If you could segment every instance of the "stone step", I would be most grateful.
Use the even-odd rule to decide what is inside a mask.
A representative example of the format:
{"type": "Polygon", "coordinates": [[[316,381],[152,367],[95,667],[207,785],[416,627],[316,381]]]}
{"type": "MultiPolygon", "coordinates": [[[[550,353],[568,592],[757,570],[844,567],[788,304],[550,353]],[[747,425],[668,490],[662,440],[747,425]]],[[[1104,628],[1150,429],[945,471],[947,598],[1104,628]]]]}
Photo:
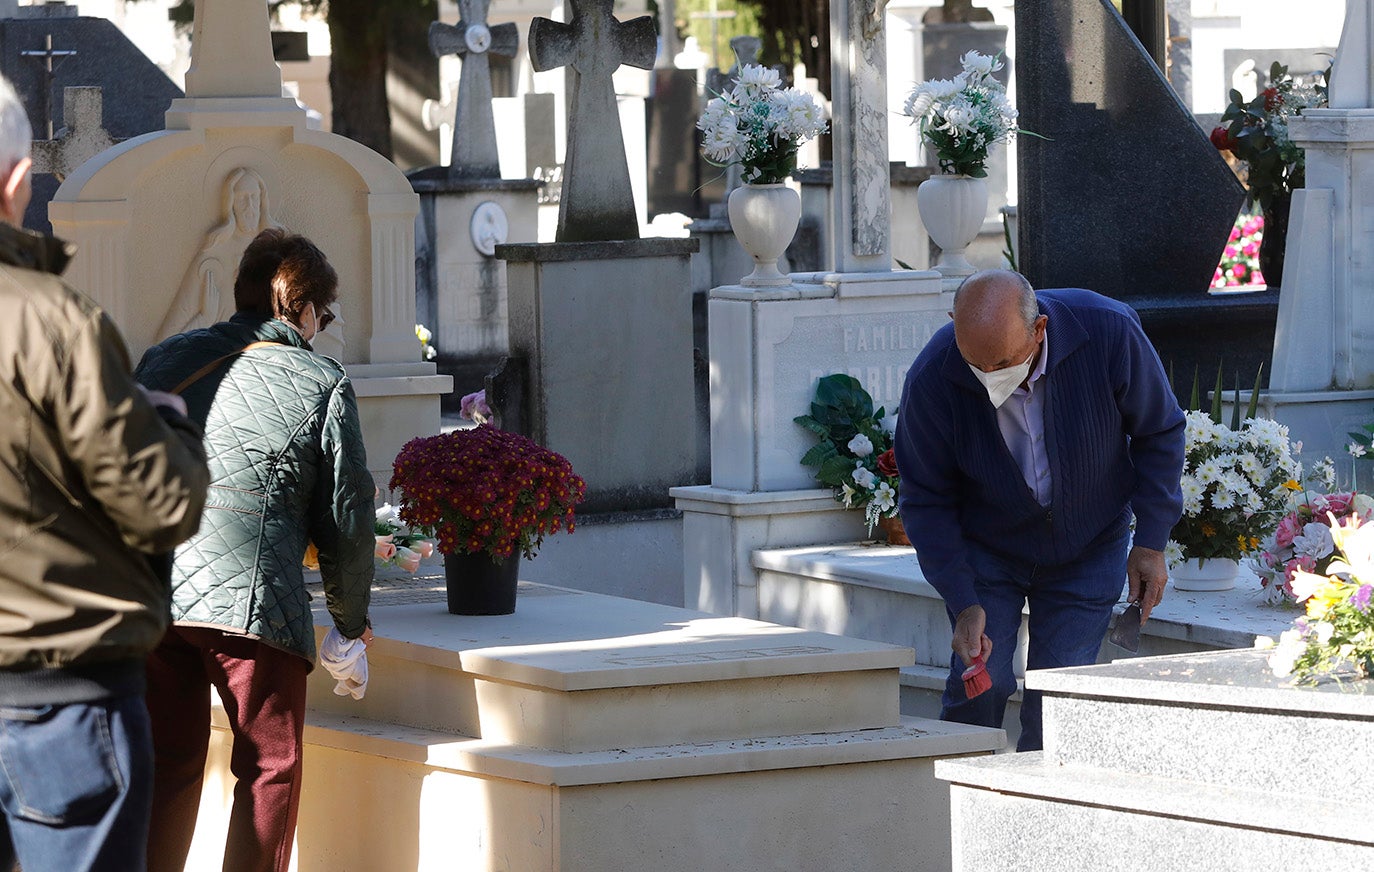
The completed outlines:
{"type": "Polygon", "coordinates": [[[1363,763],[1331,766],[1332,759],[1346,749],[1374,747],[1374,699],[1367,682],[1324,682],[1316,687],[1296,688],[1272,675],[1265,662],[1266,652],[1250,650],[1125,660],[1093,667],[1030,672],[1026,687],[1043,691],[1045,756],[1051,762],[1150,777],[1280,793],[1289,796],[1370,795],[1372,769],[1363,763]]]}
{"type": "MultiPolygon", "coordinates": [[[[358,715],[502,743],[570,752],[580,752],[893,727],[899,723],[898,669],[913,663],[912,651],[896,646],[553,587],[522,584],[516,616],[464,617],[448,615],[442,603],[424,602],[374,608],[372,614],[377,640],[369,651],[370,683],[362,702],[334,696],[329,676],[319,669],[311,678],[309,704],[316,711],[358,715]]],[[[327,617],[321,608],[316,617],[321,638],[327,617]]]]}
{"type": "MultiPolygon", "coordinates": [[[[936,776],[950,782],[955,870],[1055,870],[1059,872],[1099,872],[1103,869],[1220,872],[1289,872],[1295,869],[1357,870],[1374,868],[1374,831],[1367,825],[1374,811],[1368,792],[1322,798],[1218,784],[1204,784],[1118,772],[1054,761],[1045,753],[1031,752],[970,761],[948,760],[935,763],[936,776]]],[[[1236,744],[1251,747],[1272,737],[1249,731],[1230,736],[1236,744]]],[[[1290,774],[1295,783],[1307,775],[1295,765],[1290,774]]]]}
{"type": "MultiPolygon", "coordinates": [[[[702,870],[824,872],[845,869],[945,872],[949,869],[948,790],[932,774],[935,757],[985,754],[1002,746],[1001,732],[905,717],[893,728],[576,753],[524,748],[366,718],[313,711],[306,716],[304,777],[297,842],[299,868],[414,870],[501,869],[540,872],[595,869],[599,872],[698,872],[702,870]]],[[[219,869],[231,785],[227,784],[228,724],[218,705],[212,713],[211,769],[188,869],[219,869]]]]}

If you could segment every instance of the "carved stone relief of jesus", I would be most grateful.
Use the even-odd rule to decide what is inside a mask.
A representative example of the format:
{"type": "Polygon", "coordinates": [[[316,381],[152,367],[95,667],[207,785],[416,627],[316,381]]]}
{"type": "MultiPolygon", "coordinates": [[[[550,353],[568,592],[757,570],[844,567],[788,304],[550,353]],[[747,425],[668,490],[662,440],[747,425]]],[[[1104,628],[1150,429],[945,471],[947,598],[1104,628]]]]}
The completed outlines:
{"type": "Polygon", "coordinates": [[[282,226],[270,216],[268,191],[262,177],[251,168],[241,167],[229,173],[224,183],[222,205],[223,221],[208,233],[200,250],[191,260],[175,297],[158,331],[159,340],[189,330],[207,326],[228,319],[236,310],[233,293],[233,286],[239,262],[247,245],[263,230],[282,226]]]}

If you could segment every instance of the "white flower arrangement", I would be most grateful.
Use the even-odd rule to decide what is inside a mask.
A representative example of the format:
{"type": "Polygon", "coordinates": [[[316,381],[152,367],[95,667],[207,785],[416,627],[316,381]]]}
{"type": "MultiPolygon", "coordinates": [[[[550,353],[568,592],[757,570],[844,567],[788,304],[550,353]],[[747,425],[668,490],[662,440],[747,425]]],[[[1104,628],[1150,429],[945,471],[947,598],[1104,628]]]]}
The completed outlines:
{"type": "MultiPolygon", "coordinates": [[[[1188,411],[1185,420],[1185,464],[1180,483],[1183,500],[1183,516],[1173,530],[1165,555],[1172,566],[1186,559],[1213,558],[1238,559],[1257,549],[1287,508],[1289,496],[1303,477],[1303,465],[1293,457],[1286,427],[1270,419],[1247,418],[1237,431],[1216,422],[1204,411],[1188,411]]],[[[1327,472],[1321,463],[1314,466],[1314,476],[1327,472]]]]}
{"type": "Polygon", "coordinates": [[[992,76],[1004,66],[998,58],[970,51],[961,58],[962,72],[952,80],[933,79],[916,85],[907,97],[902,113],[913,119],[923,140],[935,154],[942,172],[982,178],[988,175],[985,166],[991,147],[998,143],[1010,141],[1017,132],[1017,111],[1010,105],[1005,86],[992,76]]]}
{"type": "Polygon", "coordinates": [[[767,184],[783,182],[795,169],[797,150],[800,144],[824,132],[828,126],[821,109],[810,95],[794,88],[781,88],[781,76],[774,70],[758,65],[746,65],[741,69],[737,83],[729,92],[718,95],[709,101],[696,126],[704,133],[703,151],[707,161],[721,168],[739,164],[743,169],[743,180],[748,183],[767,184]]]}

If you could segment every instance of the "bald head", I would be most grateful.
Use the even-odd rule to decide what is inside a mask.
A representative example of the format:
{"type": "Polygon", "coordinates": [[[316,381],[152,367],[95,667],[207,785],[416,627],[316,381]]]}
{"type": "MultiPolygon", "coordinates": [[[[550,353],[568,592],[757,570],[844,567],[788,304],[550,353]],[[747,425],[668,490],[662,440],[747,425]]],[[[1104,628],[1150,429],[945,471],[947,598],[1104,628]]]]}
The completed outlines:
{"type": "Polygon", "coordinates": [[[1040,314],[1033,289],[1024,276],[1010,270],[986,270],[974,274],[964,281],[956,292],[953,313],[956,343],[962,356],[972,366],[986,373],[1019,364],[1038,350],[1047,318],[1040,314]]]}

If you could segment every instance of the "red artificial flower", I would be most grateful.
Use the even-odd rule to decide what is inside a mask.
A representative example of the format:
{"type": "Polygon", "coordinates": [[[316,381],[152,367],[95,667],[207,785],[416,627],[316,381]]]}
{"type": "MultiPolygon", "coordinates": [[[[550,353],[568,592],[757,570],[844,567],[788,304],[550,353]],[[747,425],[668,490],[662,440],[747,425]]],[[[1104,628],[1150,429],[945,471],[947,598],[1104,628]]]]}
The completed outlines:
{"type": "Polygon", "coordinates": [[[1284,100],[1283,96],[1279,89],[1273,86],[1266,88],[1263,92],[1266,113],[1271,113],[1277,110],[1283,104],[1284,100]]]}
{"type": "Polygon", "coordinates": [[[894,476],[898,475],[898,470],[893,449],[889,449],[877,457],[876,463],[879,473],[885,476],[894,476]]]}
{"type": "Polygon", "coordinates": [[[1214,147],[1223,151],[1232,150],[1237,142],[1230,132],[1229,126],[1222,126],[1217,126],[1211,133],[1209,138],[1214,147]]]}

